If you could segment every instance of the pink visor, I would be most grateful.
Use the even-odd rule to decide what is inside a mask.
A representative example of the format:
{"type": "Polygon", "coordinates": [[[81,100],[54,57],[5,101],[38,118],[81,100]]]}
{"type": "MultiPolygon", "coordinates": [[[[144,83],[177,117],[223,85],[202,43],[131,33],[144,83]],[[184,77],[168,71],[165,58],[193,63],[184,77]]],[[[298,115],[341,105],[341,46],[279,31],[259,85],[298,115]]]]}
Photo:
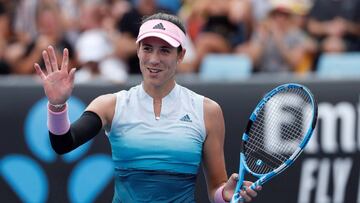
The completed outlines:
{"type": "Polygon", "coordinates": [[[180,45],[184,47],[185,38],[185,34],[183,32],[179,27],[172,23],[168,21],[156,19],[154,20],[150,20],[146,22],[140,27],[139,34],[137,38],[136,43],[138,43],[145,38],[150,37],[157,37],[167,42],[172,46],[175,47],[179,47],[180,45]]]}

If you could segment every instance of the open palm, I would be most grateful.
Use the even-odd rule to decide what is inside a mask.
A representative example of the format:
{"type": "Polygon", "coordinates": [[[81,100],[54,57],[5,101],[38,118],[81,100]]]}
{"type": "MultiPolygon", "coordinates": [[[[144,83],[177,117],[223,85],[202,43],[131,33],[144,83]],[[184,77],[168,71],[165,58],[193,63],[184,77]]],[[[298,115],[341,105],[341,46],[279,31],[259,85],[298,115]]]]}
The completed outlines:
{"type": "Polygon", "coordinates": [[[61,66],[58,65],[56,56],[54,48],[50,45],[47,49],[42,52],[43,59],[45,63],[46,70],[46,74],[36,62],[34,65],[36,72],[42,80],[45,93],[48,99],[51,104],[61,104],[65,103],[70,96],[72,92],[74,85],[74,81],[75,67],[68,71],[69,59],[69,51],[65,48],[63,52],[63,57],[61,66]]]}

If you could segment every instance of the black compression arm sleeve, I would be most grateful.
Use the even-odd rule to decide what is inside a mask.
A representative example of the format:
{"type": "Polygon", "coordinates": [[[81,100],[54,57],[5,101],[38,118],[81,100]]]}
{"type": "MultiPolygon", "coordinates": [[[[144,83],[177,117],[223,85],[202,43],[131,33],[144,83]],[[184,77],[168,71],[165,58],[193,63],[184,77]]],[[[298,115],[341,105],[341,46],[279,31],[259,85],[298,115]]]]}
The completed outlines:
{"type": "Polygon", "coordinates": [[[97,135],[100,131],[102,127],[102,122],[100,118],[96,113],[89,111],[85,111],[78,120],[73,123],[70,128],[68,132],[63,135],[55,135],[49,131],[49,134],[51,145],[55,152],[59,154],[63,154],[71,151],[81,145],[85,143],[97,135]]]}

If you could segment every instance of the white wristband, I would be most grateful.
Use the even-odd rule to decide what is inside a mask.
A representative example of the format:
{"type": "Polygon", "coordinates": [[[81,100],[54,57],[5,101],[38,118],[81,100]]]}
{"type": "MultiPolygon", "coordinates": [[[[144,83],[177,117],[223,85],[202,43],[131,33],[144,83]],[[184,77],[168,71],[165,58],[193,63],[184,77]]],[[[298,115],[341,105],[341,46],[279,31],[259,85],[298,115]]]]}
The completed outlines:
{"type": "Polygon", "coordinates": [[[66,102],[62,104],[53,104],[49,102],[48,103],[49,105],[54,107],[58,109],[64,107],[66,104],[66,102]]]}

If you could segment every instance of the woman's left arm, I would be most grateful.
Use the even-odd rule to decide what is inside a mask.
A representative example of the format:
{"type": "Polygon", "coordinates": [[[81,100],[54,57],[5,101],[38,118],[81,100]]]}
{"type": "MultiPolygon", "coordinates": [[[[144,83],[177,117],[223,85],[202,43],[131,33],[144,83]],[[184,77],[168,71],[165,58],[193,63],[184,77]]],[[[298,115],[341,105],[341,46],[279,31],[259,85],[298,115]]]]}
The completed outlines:
{"type": "MultiPolygon", "coordinates": [[[[205,98],[204,103],[204,115],[205,125],[207,136],[204,144],[203,153],[203,169],[205,177],[207,184],[208,196],[211,202],[217,203],[224,202],[229,202],[233,195],[236,185],[238,178],[238,174],[233,173],[228,180],[227,175],[225,164],[223,146],[224,148],[225,128],[224,119],[222,111],[220,106],[214,101],[208,98],[205,98]]],[[[246,191],[242,191],[241,194],[246,201],[251,201],[253,197],[257,196],[257,192],[247,187],[246,191]]],[[[252,182],[244,181],[244,186],[250,186],[252,182]]]]}
{"type": "Polygon", "coordinates": [[[203,161],[202,159],[203,166],[203,170],[207,184],[208,196],[211,202],[214,202],[214,198],[216,190],[221,187],[226,183],[227,179],[227,175],[225,166],[223,146],[224,146],[225,128],[224,120],[222,111],[220,106],[214,101],[208,98],[204,98],[204,117],[206,132],[207,134],[203,149],[203,161]]]}

